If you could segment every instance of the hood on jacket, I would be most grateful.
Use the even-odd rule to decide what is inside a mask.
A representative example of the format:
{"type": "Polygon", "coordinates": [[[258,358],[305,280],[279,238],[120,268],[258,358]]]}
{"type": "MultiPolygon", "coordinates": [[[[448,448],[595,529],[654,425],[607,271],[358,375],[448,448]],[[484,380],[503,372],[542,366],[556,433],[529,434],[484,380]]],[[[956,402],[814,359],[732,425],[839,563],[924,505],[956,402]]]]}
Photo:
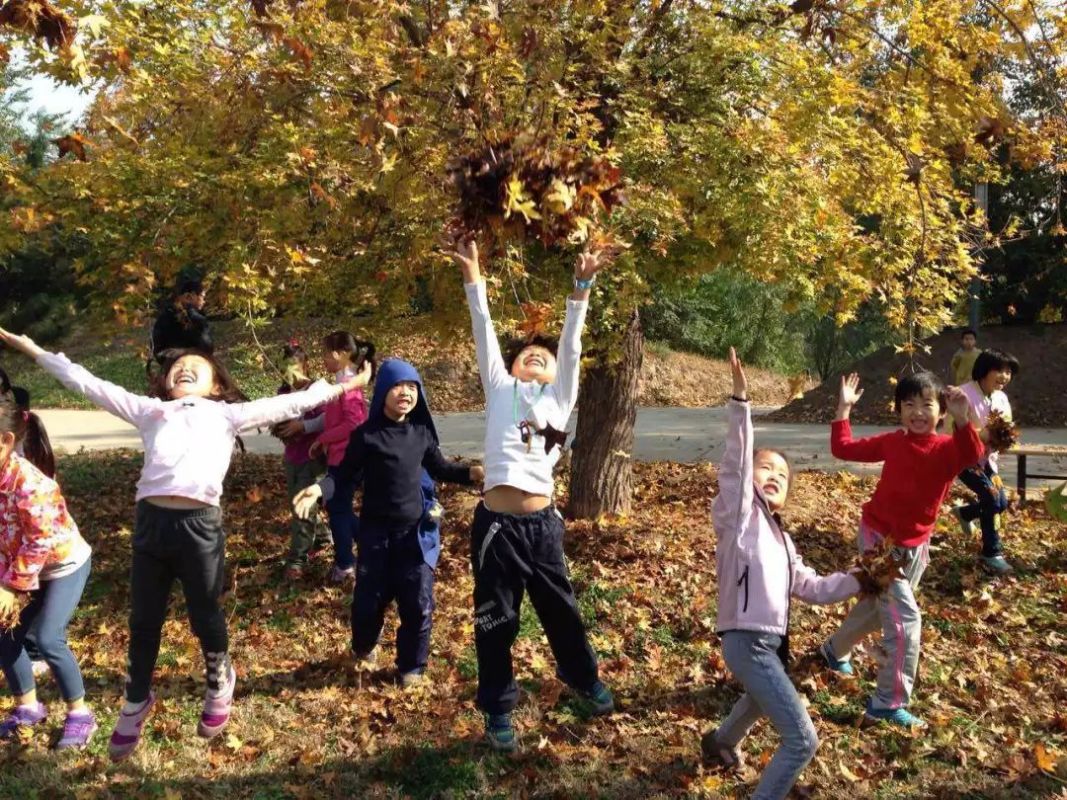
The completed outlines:
{"type": "Polygon", "coordinates": [[[399,382],[414,382],[418,388],[418,395],[415,407],[407,415],[407,420],[427,426],[437,442],[439,439],[426,398],[421,378],[413,365],[401,359],[386,359],[380,364],[375,381],[370,411],[369,420],[383,421],[387,419],[384,409],[386,394],[399,382]]]}

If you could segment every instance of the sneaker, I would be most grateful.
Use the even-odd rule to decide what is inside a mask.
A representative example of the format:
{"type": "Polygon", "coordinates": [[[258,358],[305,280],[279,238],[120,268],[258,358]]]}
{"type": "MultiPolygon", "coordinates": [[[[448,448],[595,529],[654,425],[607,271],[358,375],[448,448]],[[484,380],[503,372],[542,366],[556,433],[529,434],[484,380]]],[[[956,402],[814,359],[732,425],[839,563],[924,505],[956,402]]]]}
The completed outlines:
{"type": "Polygon", "coordinates": [[[420,669],[400,674],[401,687],[405,689],[411,689],[421,685],[427,680],[424,674],[420,669]]]}
{"type": "Polygon", "coordinates": [[[1007,575],[1013,573],[1014,569],[1010,564],[1003,556],[999,555],[989,557],[985,556],[981,556],[979,560],[981,565],[986,571],[996,575],[1007,575]]]}
{"type": "Polygon", "coordinates": [[[591,689],[577,692],[583,704],[587,706],[590,714],[595,717],[612,713],[615,707],[612,693],[602,682],[597,681],[591,689]]]}
{"type": "Polygon", "coordinates": [[[492,749],[499,752],[513,752],[517,747],[517,739],[511,720],[510,714],[485,714],[485,735],[492,749]]]}
{"type": "Polygon", "coordinates": [[[868,702],[863,721],[863,727],[883,722],[906,728],[927,728],[927,723],[920,718],[912,714],[903,708],[887,709],[874,709],[868,702]]]}
{"type": "Polygon", "coordinates": [[[717,737],[718,729],[707,731],[701,738],[701,749],[704,762],[711,765],[717,764],[727,771],[732,772],[740,771],[744,764],[742,755],[736,747],[730,747],[719,742],[717,737]]]}
{"type": "Polygon", "coordinates": [[[331,570],[328,577],[328,581],[333,584],[343,584],[355,578],[355,567],[342,568],[335,565],[331,570]]]}
{"type": "Polygon", "coordinates": [[[302,564],[290,563],[285,566],[283,575],[285,580],[290,581],[298,581],[302,579],[304,574],[304,570],[302,564]]]}
{"type": "Polygon", "coordinates": [[[973,536],[977,533],[975,520],[966,520],[963,515],[963,510],[964,506],[960,505],[953,506],[953,513],[957,520],[963,533],[969,537],[973,536]]]}
{"type": "Polygon", "coordinates": [[[854,676],[854,670],[849,660],[837,659],[832,653],[829,640],[826,640],[819,648],[819,653],[823,658],[828,667],[835,673],[845,676],[854,676]]]}
{"type": "Polygon", "coordinates": [[[116,724],[109,743],[109,755],[113,761],[121,761],[129,757],[139,742],[142,732],[143,725],[149,714],[155,700],[154,694],[150,694],[148,698],[139,708],[132,712],[120,711],[116,724]]]}
{"type": "Polygon", "coordinates": [[[228,724],[232,709],[233,698],[236,681],[236,674],[232,665],[227,657],[226,662],[227,673],[218,690],[208,689],[205,694],[204,704],[197,730],[199,736],[210,739],[218,735],[228,724]]]}
{"type": "Polygon", "coordinates": [[[98,729],[96,718],[90,709],[68,712],[61,737],[55,745],[55,750],[82,749],[88,745],[93,735],[98,729]]]}
{"type": "Polygon", "coordinates": [[[357,668],[368,669],[373,669],[378,663],[379,650],[377,644],[369,650],[360,652],[352,651],[353,662],[357,668]]]}
{"type": "Polygon", "coordinates": [[[0,725],[0,739],[7,739],[17,735],[18,729],[32,727],[44,721],[47,717],[47,709],[42,703],[38,702],[34,706],[26,705],[18,705],[0,725]]]}

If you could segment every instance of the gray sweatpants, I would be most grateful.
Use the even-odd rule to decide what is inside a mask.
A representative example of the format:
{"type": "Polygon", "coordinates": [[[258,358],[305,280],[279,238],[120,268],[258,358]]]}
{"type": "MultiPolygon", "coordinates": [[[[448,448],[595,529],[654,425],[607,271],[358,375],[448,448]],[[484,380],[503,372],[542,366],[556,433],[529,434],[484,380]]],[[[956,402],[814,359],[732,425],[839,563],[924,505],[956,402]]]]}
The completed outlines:
{"type": "MultiPolygon", "coordinates": [[[[880,629],[882,633],[880,660],[876,691],[870,702],[873,709],[892,709],[906,707],[912,692],[917,671],[921,634],[921,613],[914,593],[929,562],[929,543],[914,547],[898,547],[893,550],[902,564],[905,578],[894,581],[888,589],[877,597],[864,596],[853,607],[837,631],[828,641],[832,656],[840,660],[848,660],[852,649],[869,634],[880,629]]],[[[861,522],[859,530],[859,549],[861,553],[880,544],[883,536],[861,522]]]]}

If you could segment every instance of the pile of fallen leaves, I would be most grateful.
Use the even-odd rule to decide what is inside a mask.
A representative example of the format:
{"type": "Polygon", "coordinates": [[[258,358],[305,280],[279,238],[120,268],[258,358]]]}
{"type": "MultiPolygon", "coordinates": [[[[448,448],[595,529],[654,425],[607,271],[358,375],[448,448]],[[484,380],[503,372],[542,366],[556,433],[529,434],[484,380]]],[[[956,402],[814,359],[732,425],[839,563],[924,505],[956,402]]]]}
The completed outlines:
{"type": "MultiPolygon", "coordinates": [[[[129,764],[114,766],[106,758],[106,739],[119,706],[125,663],[133,489],[141,456],[120,452],[63,457],[58,472],[75,517],[94,550],[92,576],[69,633],[102,728],[88,752],[57,757],[46,748],[62,717],[54,683],[44,678],[40,694],[53,709],[48,724],[23,747],[2,750],[0,796],[102,798],[279,798],[595,797],[622,798],[743,796],[779,741],[767,724],[758,725],[744,747],[752,768],[738,778],[707,769],[699,763],[699,733],[726,714],[740,691],[727,672],[715,634],[715,541],[707,510],[717,490],[713,466],[636,463],[636,510],[630,518],[569,523],[565,543],[579,604],[620,710],[609,718],[587,719],[555,676],[551,652],[527,601],[513,655],[522,692],[516,716],[524,749],[513,757],[490,754],[480,742],[482,723],[474,704],[475,677],[468,530],[477,496],[466,490],[445,488],[444,554],[437,572],[436,611],[428,685],[403,692],[389,668],[395,636],[395,611],[388,614],[379,669],[358,671],[347,661],[349,592],[323,585],[328,563],[319,561],[304,580],[291,585],[280,578],[288,518],[280,463],[266,456],[237,458],[226,485],[225,513],[229,570],[224,601],[239,680],[233,722],[225,734],[208,743],[194,734],[203,685],[201,656],[176,587],[154,684],[159,696],[140,749],[129,764]]],[[[917,734],[855,727],[875,675],[874,640],[855,659],[859,680],[838,680],[809,656],[845,615],[848,604],[826,607],[793,604],[794,678],[808,704],[823,744],[801,783],[816,796],[848,798],[1034,798],[1056,796],[1067,778],[1067,660],[1067,538],[1036,503],[1007,516],[1004,540],[1019,574],[992,582],[976,569],[977,540],[961,536],[945,513],[919,596],[924,614],[923,651],[913,710],[931,722],[930,730],[917,734]]],[[[785,520],[806,560],[822,572],[852,564],[859,507],[874,483],[848,474],[800,473],[785,520]]]]}

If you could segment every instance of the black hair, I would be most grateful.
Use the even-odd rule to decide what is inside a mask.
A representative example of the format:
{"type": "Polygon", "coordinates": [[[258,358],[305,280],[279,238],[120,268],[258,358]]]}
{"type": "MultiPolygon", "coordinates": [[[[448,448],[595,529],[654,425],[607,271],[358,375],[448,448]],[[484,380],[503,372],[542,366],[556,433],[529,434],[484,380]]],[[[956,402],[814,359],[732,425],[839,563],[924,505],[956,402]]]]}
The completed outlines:
{"type": "Polygon", "coordinates": [[[13,433],[16,444],[21,444],[25,458],[39,470],[50,478],[55,478],[55,460],[48,435],[39,417],[27,409],[20,409],[12,399],[0,396],[0,434],[13,433]]]}
{"type": "Polygon", "coordinates": [[[8,374],[0,367],[0,395],[6,395],[13,390],[8,374]]]}
{"type": "Polygon", "coordinates": [[[960,337],[961,339],[966,336],[970,335],[976,339],[977,339],[977,333],[974,329],[970,328],[966,328],[961,331],[960,337]]]}
{"type": "Polygon", "coordinates": [[[26,411],[30,411],[30,394],[28,390],[19,386],[12,386],[10,390],[12,398],[16,405],[21,410],[26,411]]]}
{"type": "Polygon", "coordinates": [[[198,278],[183,278],[177,285],[176,296],[180,296],[188,293],[199,294],[205,292],[203,281],[198,278]]]}
{"type": "Polygon", "coordinates": [[[985,349],[978,355],[973,366],[971,376],[974,381],[979,382],[991,372],[1000,371],[1006,368],[1010,370],[1013,379],[1020,369],[1019,361],[1011,354],[995,349],[985,349]]]}
{"type": "Polygon", "coordinates": [[[284,359],[292,359],[294,358],[302,360],[306,359],[307,355],[302,346],[297,343],[291,342],[284,345],[282,350],[284,359]]]}
{"type": "Polygon", "coordinates": [[[944,385],[936,375],[929,371],[922,371],[901,377],[896,385],[894,395],[894,412],[899,413],[903,402],[916,397],[922,397],[926,390],[930,391],[936,398],[942,411],[947,407],[944,385]]]}
{"type": "Polygon", "coordinates": [[[166,386],[166,379],[173,365],[181,358],[187,356],[198,356],[207,361],[212,368],[218,392],[208,398],[229,403],[244,402],[248,400],[247,396],[241,391],[227,369],[214,355],[201,350],[188,348],[172,348],[159,353],[160,372],[154,379],[149,395],[165,399],[171,399],[170,392],[166,386]]]}
{"type": "Polygon", "coordinates": [[[547,350],[555,357],[557,356],[558,344],[558,339],[542,334],[535,334],[531,336],[514,338],[508,342],[504,350],[503,355],[506,370],[510,372],[515,362],[526,347],[541,347],[547,350]]]}
{"type": "Polygon", "coordinates": [[[794,470],[791,458],[784,452],[775,448],[765,447],[759,447],[754,450],[753,455],[753,461],[762,453],[771,453],[780,457],[786,464],[788,470],[787,493],[791,490],[794,478],[794,470]]]}
{"type": "Polygon", "coordinates": [[[371,378],[377,374],[377,363],[375,359],[375,345],[368,341],[357,340],[352,334],[346,331],[336,331],[323,338],[323,346],[330,351],[347,353],[352,363],[353,367],[357,372],[361,371],[365,362],[369,362],[371,366],[371,378]]]}

